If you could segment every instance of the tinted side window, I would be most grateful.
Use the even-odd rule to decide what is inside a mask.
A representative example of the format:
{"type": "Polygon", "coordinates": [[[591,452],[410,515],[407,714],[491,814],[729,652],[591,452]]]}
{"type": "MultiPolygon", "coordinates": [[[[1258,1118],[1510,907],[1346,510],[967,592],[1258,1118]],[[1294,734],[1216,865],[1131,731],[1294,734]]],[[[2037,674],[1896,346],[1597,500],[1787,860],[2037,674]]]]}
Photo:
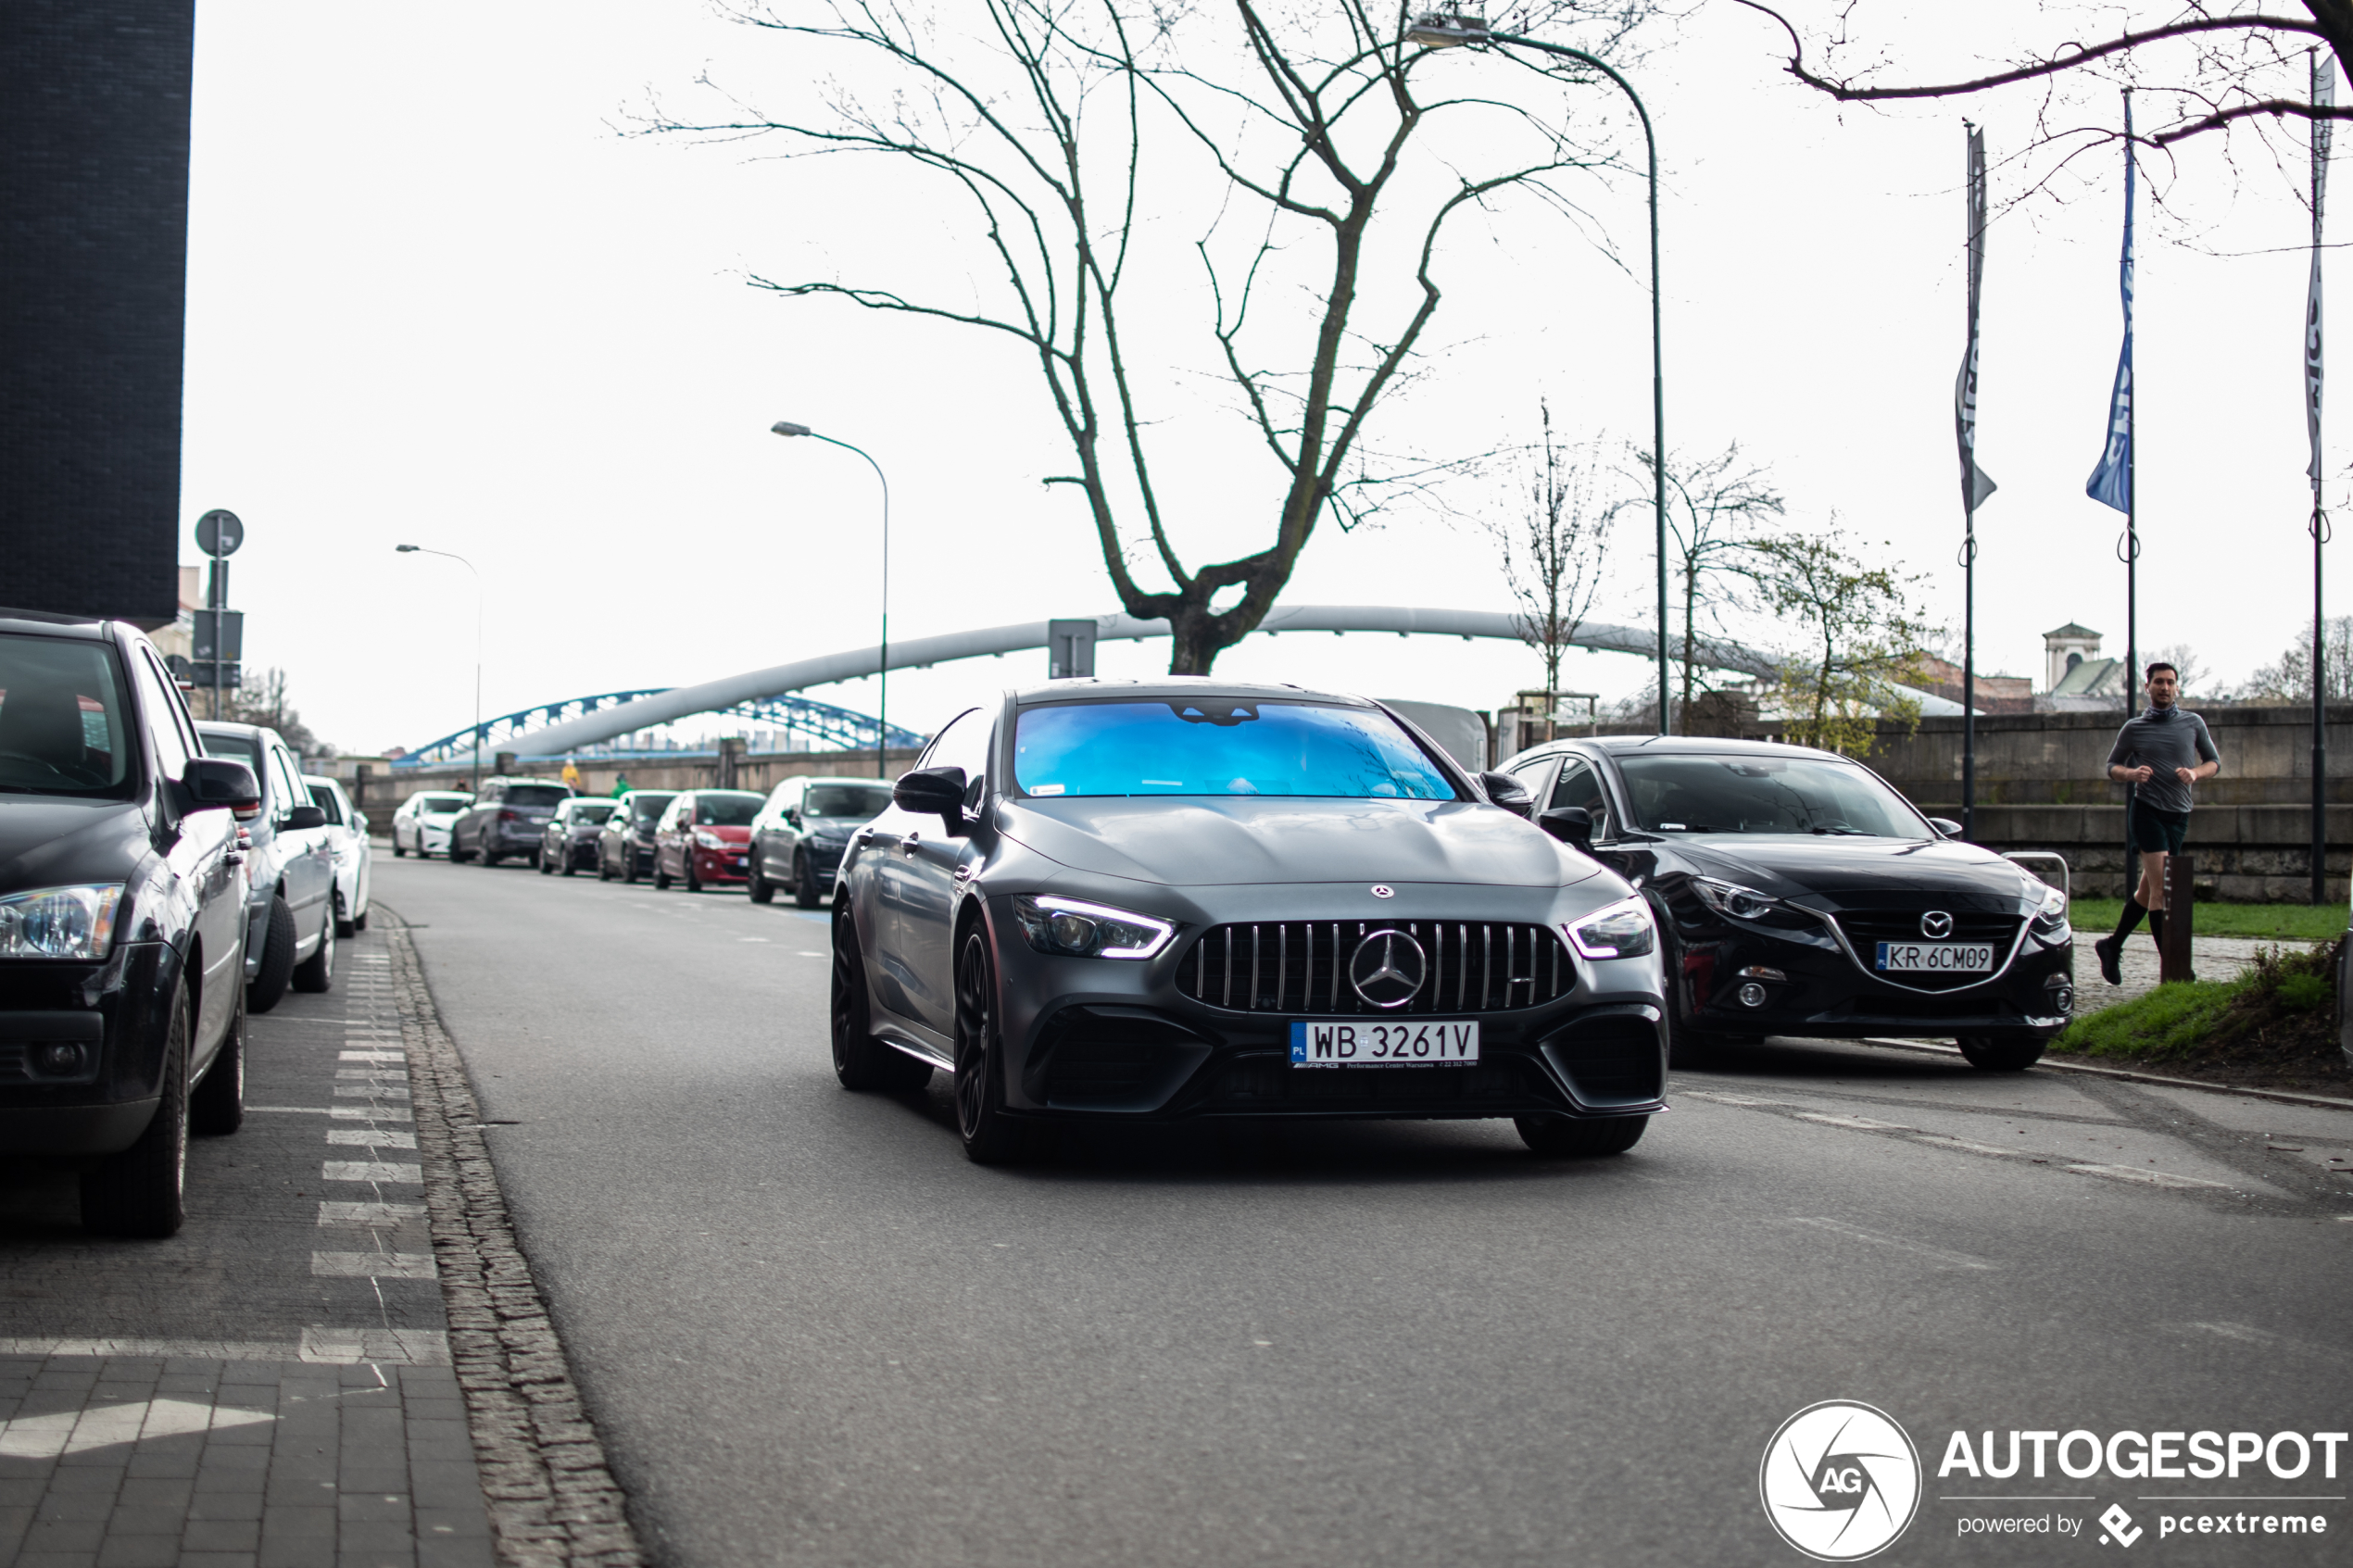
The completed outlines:
{"type": "Polygon", "coordinates": [[[326,814],[327,821],[332,825],[344,825],[345,818],[339,797],[335,791],[324,785],[312,785],[308,790],[310,801],[326,814]]]}
{"type": "Polygon", "coordinates": [[[142,650],[133,654],[131,662],[140,707],[145,713],[145,726],[153,738],[158,773],[164,778],[179,780],[194,753],[181,728],[171,688],[154,666],[153,660],[142,650]]]}

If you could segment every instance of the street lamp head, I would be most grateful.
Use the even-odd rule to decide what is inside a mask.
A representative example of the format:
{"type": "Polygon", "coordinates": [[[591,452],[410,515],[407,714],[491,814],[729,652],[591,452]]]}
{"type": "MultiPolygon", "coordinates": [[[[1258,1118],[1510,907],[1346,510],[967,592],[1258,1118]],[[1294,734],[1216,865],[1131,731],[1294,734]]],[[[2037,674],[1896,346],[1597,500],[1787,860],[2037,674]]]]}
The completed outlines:
{"type": "Polygon", "coordinates": [[[772,426],[772,433],[783,436],[805,436],[812,433],[811,427],[780,420],[772,426]]]}
{"type": "Polygon", "coordinates": [[[419,551],[421,547],[409,544],[400,544],[396,546],[396,553],[414,553],[419,551]]]}
{"type": "Polygon", "coordinates": [[[1423,13],[1408,25],[1403,35],[1407,41],[1428,48],[1438,48],[1488,42],[1490,35],[1489,24],[1483,16],[1459,11],[1440,10],[1423,13]]]}

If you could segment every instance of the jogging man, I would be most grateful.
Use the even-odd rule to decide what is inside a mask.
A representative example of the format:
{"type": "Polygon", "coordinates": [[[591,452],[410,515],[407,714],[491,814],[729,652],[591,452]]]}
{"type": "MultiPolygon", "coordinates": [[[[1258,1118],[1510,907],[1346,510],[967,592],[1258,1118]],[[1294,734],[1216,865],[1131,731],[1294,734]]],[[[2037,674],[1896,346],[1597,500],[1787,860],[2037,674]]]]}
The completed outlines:
{"type": "Polygon", "coordinates": [[[2178,709],[2178,672],[2173,665],[2159,660],[2146,667],[2147,708],[2123,724],[2108,762],[2110,780],[2133,786],[2127,823],[2128,840],[2140,858],[2141,874],[2136,891],[2127,897],[2117,931],[2094,944],[2103,979],[2112,985],[2121,985],[2120,960],[2123,942],[2146,913],[2154,938],[2162,944],[2165,920],[2165,867],[2168,855],[2182,851],[2193,805],[2192,785],[2218,772],[2221,758],[2201,718],[2178,709]]]}

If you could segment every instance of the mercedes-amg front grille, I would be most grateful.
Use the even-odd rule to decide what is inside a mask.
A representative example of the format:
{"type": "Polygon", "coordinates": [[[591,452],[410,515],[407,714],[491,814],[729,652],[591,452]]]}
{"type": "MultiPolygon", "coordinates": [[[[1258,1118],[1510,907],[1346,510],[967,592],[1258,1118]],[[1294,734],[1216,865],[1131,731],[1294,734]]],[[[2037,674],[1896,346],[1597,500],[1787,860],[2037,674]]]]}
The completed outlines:
{"type": "Polygon", "coordinates": [[[1178,963],[1179,992],[1212,1007],[1235,1010],[1326,1015],[1377,1014],[1466,1014],[1529,1008],[1556,999],[1576,987],[1575,965],[1558,937],[1542,925],[1515,922],[1397,921],[1243,922],[1212,927],[1178,963]],[[1365,938],[1393,931],[1412,938],[1427,960],[1422,984],[1411,999],[1400,1007],[1378,1008],[1359,996],[1348,971],[1365,938]]]}

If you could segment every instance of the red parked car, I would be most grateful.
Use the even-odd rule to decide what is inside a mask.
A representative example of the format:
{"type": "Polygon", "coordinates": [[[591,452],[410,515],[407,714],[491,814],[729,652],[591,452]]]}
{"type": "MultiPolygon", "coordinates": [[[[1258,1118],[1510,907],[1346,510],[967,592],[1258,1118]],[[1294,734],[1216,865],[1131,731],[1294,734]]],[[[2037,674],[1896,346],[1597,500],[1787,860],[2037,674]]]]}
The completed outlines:
{"type": "Polygon", "coordinates": [[[675,881],[683,881],[688,892],[698,892],[707,884],[742,884],[746,879],[750,826],[765,797],[754,792],[715,789],[683,792],[674,797],[656,825],[653,872],[656,888],[666,889],[675,881]]]}

